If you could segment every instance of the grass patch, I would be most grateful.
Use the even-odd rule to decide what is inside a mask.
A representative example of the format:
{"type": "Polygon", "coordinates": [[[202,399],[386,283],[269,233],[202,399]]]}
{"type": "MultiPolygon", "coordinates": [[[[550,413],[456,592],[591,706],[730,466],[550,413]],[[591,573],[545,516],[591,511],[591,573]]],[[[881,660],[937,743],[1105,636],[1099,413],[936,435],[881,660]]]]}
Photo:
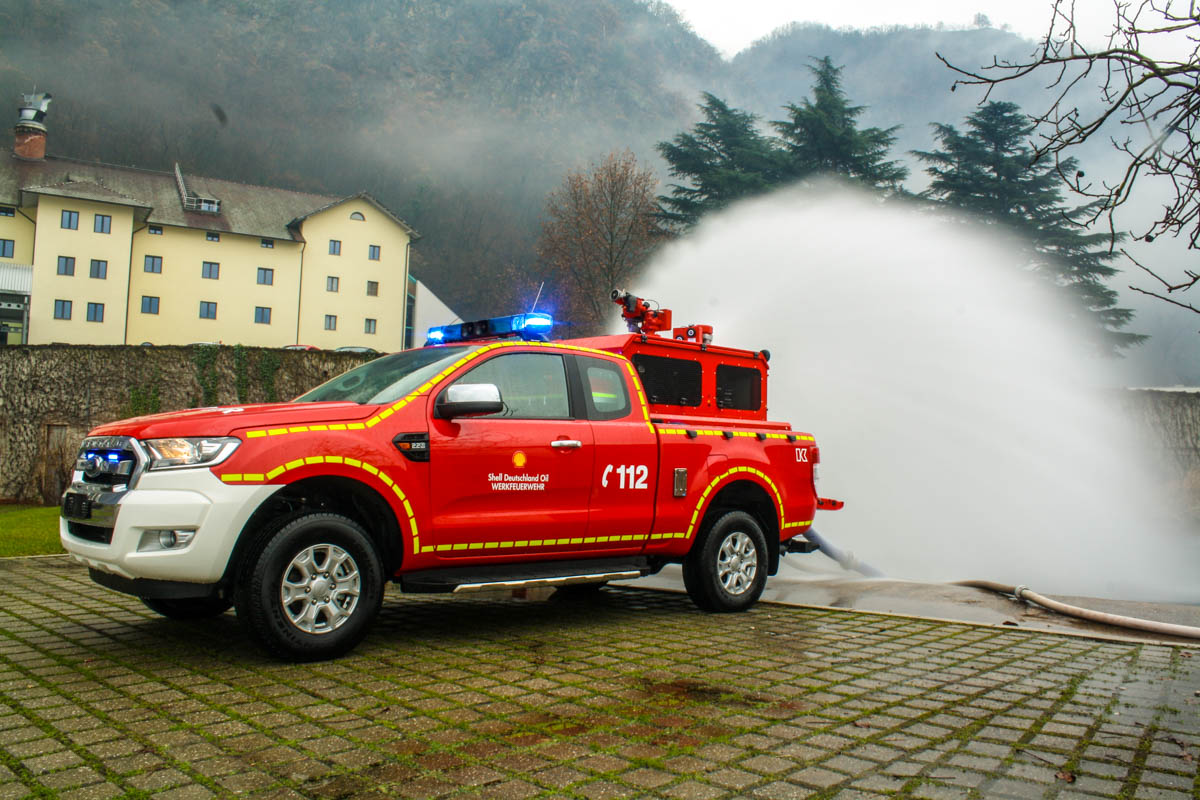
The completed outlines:
{"type": "Polygon", "coordinates": [[[60,543],[58,525],[59,511],[57,506],[48,507],[19,505],[0,505],[0,557],[64,553],[60,543]]]}

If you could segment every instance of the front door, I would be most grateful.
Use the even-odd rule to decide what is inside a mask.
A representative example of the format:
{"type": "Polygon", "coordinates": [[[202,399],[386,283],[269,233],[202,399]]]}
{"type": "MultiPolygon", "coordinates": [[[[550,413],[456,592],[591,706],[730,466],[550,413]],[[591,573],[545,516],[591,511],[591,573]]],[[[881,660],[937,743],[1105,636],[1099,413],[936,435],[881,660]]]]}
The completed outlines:
{"type": "Polygon", "coordinates": [[[440,558],[540,555],[580,548],[570,540],[581,540],[586,533],[594,455],[592,429],[580,410],[573,410],[563,355],[552,353],[516,352],[492,356],[453,381],[466,384],[493,384],[499,388],[506,410],[494,415],[446,420],[434,418],[436,395],[429,405],[432,520],[431,542],[440,558]]]}

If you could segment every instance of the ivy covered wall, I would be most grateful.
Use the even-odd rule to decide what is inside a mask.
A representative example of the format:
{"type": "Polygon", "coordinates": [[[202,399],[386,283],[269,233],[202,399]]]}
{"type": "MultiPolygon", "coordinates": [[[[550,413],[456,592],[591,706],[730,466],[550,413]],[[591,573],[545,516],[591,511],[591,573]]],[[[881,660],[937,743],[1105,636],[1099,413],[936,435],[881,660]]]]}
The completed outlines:
{"type": "Polygon", "coordinates": [[[267,402],[289,399],[373,357],[361,354],[216,346],[159,347],[47,345],[43,346],[0,347],[0,501],[56,503],[69,478],[70,468],[83,435],[97,425],[138,415],[203,406],[267,402]]]}

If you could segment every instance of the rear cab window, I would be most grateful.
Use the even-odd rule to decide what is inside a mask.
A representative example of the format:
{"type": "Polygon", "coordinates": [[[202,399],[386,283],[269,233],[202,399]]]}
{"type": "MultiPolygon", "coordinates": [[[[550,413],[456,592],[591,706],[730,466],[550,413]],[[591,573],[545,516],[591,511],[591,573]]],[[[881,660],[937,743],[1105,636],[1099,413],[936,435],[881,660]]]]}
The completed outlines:
{"type": "Polygon", "coordinates": [[[576,356],[583,384],[583,391],[589,419],[602,421],[626,418],[633,409],[625,376],[620,364],[598,358],[583,356],[576,356]]]}

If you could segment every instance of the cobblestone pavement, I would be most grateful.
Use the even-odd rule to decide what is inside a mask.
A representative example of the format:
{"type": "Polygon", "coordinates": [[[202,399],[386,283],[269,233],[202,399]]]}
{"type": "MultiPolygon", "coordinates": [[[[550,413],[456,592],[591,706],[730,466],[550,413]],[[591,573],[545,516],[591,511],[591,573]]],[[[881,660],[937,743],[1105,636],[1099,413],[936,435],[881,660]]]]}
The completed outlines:
{"type": "Polygon", "coordinates": [[[1183,798],[1200,797],[1200,655],[1191,650],[835,611],[764,605],[741,615],[703,615],[680,595],[622,588],[572,602],[389,596],[373,634],[353,653],[331,664],[285,665],[264,658],[243,635],[232,612],[202,624],[164,621],[127,597],[99,588],[65,558],[0,561],[0,796],[194,798],[243,795],[266,797],[667,797],[1183,798]]]}

